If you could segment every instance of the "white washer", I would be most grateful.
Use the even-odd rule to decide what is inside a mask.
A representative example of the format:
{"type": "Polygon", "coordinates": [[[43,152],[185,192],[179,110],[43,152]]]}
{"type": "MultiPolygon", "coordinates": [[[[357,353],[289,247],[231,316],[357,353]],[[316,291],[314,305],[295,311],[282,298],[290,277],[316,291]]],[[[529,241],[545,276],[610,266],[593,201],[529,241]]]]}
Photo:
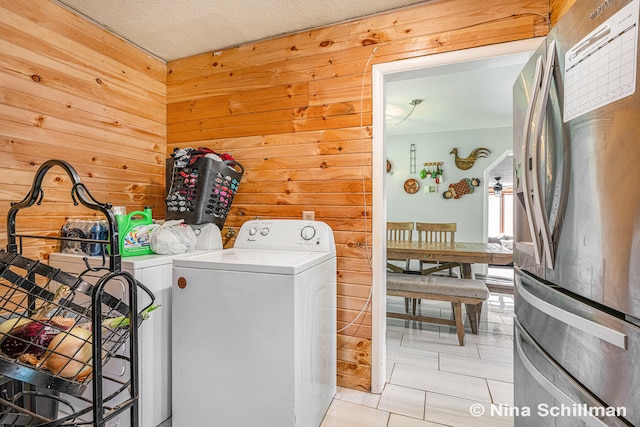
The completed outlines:
{"type": "MultiPolygon", "coordinates": [[[[156,298],[154,303],[161,307],[149,314],[149,318],[141,324],[139,331],[139,377],[140,390],[139,411],[140,427],[155,427],[171,417],[171,346],[172,278],[173,260],[178,257],[222,251],[222,243],[219,229],[215,225],[206,228],[206,232],[199,236],[198,247],[208,248],[185,254],[171,255],[146,255],[121,258],[121,270],[131,273],[135,279],[151,290],[156,298]]],[[[86,270],[84,255],[61,253],[51,253],[49,260],[51,266],[71,274],[77,275],[86,270]]],[[[114,359],[104,366],[105,374],[126,381],[129,377],[128,363],[114,359]]],[[[125,281],[113,280],[106,285],[107,292],[126,301],[128,300],[128,289],[125,281]]],[[[129,427],[129,410],[107,423],[108,427],[129,427]]],[[[105,274],[105,269],[97,272],[89,272],[83,279],[94,284],[105,274]]],[[[141,309],[151,300],[141,290],[138,304],[141,309]]],[[[102,263],[102,257],[88,257],[91,267],[99,267],[102,263]]],[[[113,382],[105,381],[105,395],[115,390],[113,382]]],[[[67,396],[77,409],[84,407],[86,403],[67,396]]],[[[92,391],[88,388],[84,395],[91,399],[92,391]]]]}
{"type": "Polygon", "coordinates": [[[232,249],[206,255],[174,260],[173,311],[173,396],[172,425],[177,426],[232,426],[236,427],[277,426],[319,427],[335,393],[336,383],[336,268],[335,245],[332,230],[323,222],[295,220],[251,220],[243,225],[232,249]]]}

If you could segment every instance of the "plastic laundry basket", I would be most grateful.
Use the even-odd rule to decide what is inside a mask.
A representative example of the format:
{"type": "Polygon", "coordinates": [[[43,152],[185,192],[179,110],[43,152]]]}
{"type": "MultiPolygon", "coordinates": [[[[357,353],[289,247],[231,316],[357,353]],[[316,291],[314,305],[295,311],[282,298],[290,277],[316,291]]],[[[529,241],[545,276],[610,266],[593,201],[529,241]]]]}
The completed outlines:
{"type": "Polygon", "coordinates": [[[167,184],[166,215],[166,220],[183,219],[186,224],[196,224],[213,223],[222,229],[245,169],[238,162],[230,160],[220,161],[206,157],[200,157],[191,164],[180,167],[174,166],[174,159],[169,157],[166,161],[167,175],[170,179],[167,184]]]}

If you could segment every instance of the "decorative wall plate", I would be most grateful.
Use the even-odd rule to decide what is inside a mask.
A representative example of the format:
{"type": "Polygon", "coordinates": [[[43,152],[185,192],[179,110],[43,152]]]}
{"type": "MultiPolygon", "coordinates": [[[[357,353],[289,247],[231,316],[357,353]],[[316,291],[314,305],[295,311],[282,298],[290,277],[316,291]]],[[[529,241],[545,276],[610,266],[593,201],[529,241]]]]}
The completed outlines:
{"type": "Polygon", "coordinates": [[[391,170],[392,169],[392,165],[390,161],[388,159],[386,162],[386,171],[388,174],[391,170]]]}
{"type": "Polygon", "coordinates": [[[420,186],[418,181],[414,179],[409,179],[405,181],[404,186],[404,190],[409,194],[414,194],[419,191],[420,186]]]}

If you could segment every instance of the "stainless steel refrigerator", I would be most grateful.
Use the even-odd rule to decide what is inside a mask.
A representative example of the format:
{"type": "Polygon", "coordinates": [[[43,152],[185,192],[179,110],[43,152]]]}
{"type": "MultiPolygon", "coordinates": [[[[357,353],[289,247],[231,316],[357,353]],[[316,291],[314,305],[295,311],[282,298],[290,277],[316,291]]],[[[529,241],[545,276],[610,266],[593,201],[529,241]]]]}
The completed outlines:
{"type": "Polygon", "coordinates": [[[637,89],[639,0],[578,0],[557,24],[520,74],[514,86],[514,163],[516,183],[514,264],[515,268],[514,375],[515,398],[513,406],[516,426],[597,426],[640,425],[640,94],[637,89]]]}

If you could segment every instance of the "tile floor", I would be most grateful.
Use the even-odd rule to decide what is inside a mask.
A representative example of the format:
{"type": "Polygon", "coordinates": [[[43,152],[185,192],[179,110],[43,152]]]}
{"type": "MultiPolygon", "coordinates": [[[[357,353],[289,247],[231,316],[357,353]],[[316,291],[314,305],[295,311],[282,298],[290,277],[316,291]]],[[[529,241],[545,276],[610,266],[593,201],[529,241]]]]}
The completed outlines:
{"type": "MultiPolygon", "coordinates": [[[[434,325],[397,319],[387,319],[387,382],[382,394],[376,395],[343,388],[339,389],[320,427],[412,427],[445,426],[457,427],[468,426],[513,426],[513,417],[490,415],[490,405],[513,405],[513,357],[512,353],[513,295],[492,294],[484,306],[478,335],[472,335],[468,326],[465,333],[466,343],[462,347],[458,345],[455,327],[434,325]],[[472,410],[484,411],[484,416],[472,416],[472,410]]],[[[433,316],[451,317],[450,303],[422,300],[421,312],[433,316]]],[[[388,297],[387,310],[404,312],[404,298],[388,297]]]]}

